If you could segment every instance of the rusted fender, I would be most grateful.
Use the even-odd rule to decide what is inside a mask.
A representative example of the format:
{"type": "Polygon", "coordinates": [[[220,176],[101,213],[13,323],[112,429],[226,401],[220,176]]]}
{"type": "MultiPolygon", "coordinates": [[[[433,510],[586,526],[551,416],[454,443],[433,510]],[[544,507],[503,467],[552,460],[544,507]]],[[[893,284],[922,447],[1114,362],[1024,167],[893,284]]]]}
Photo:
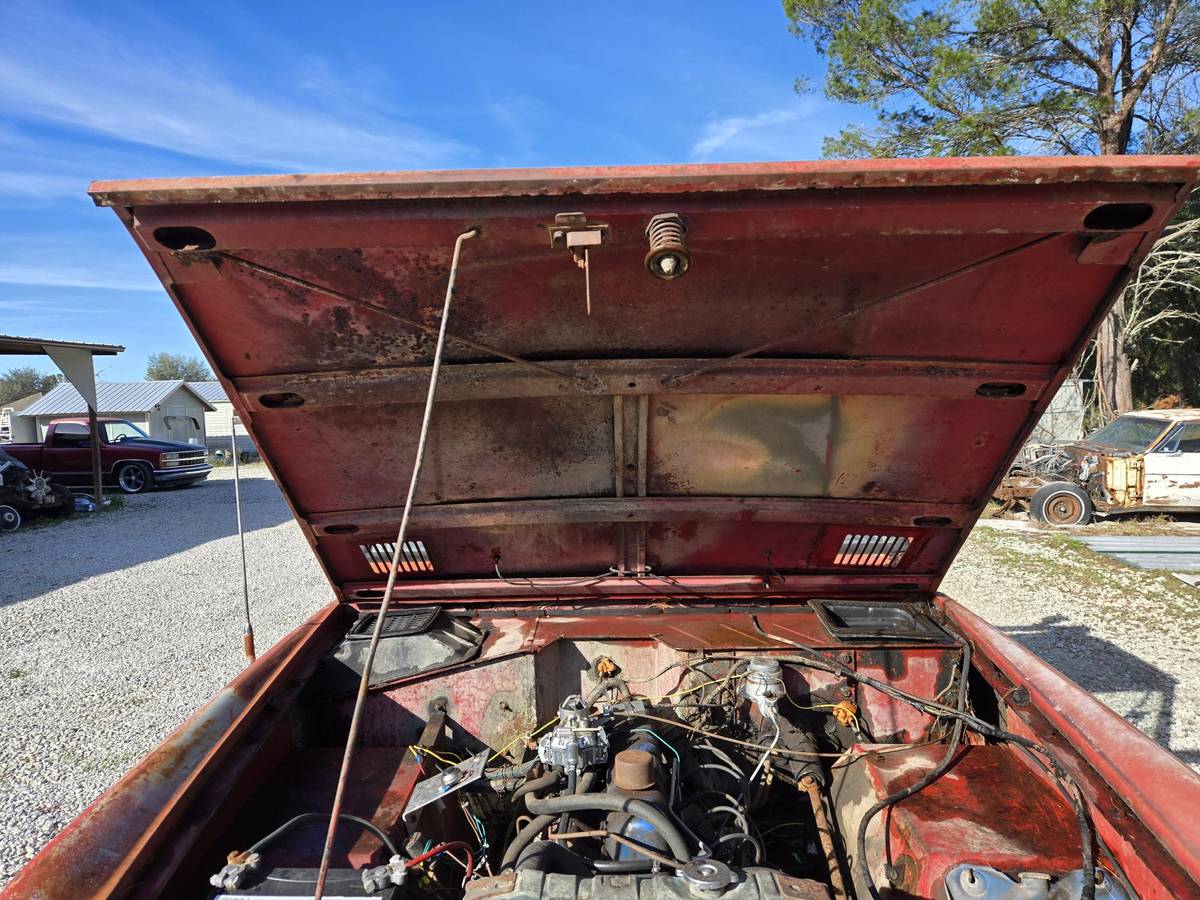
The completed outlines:
{"type": "Polygon", "coordinates": [[[197,787],[218,767],[223,754],[247,732],[268,696],[304,658],[311,642],[338,611],[339,603],[330,603],[276,643],[270,651],[249,666],[47,844],[0,893],[2,900],[65,900],[117,897],[128,888],[130,880],[167,836],[197,787]]]}
{"type": "Polygon", "coordinates": [[[1031,703],[1098,773],[1184,869],[1195,879],[1200,869],[1200,776],[1159,744],[1016,641],[1003,634],[953,600],[940,594],[937,601],[960,632],[974,643],[1013,684],[1027,689],[1031,703]]]}

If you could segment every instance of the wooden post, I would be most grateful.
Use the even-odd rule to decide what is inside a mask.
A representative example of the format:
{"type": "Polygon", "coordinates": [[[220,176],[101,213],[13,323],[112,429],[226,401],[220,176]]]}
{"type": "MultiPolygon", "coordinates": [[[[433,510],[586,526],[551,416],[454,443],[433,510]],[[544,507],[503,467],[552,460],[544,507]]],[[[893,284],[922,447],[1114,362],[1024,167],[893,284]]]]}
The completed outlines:
{"type": "Polygon", "coordinates": [[[94,487],[95,511],[100,512],[103,506],[102,465],[101,461],[100,434],[96,410],[89,405],[88,411],[92,464],[93,483],[94,487]]]}

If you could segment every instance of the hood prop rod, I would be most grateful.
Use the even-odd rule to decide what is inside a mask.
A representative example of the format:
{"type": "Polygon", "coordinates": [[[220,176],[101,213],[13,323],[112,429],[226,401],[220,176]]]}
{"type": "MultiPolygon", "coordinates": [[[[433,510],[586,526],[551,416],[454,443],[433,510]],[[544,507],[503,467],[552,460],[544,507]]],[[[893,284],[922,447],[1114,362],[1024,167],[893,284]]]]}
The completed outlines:
{"type": "Polygon", "coordinates": [[[454,286],[457,274],[462,243],[479,235],[478,228],[473,228],[460,234],[455,241],[422,422],[410,482],[396,539],[387,582],[374,625],[358,689],[351,719],[315,889],[314,900],[321,900],[327,878],[337,828],[375,657],[394,589],[415,494],[421,472],[446,337],[454,286]]]}
{"type": "Polygon", "coordinates": [[[234,414],[231,418],[231,449],[233,460],[236,520],[240,549],[242,591],[243,595],[244,617],[243,650],[249,664],[256,661],[255,642],[251,616],[245,544],[240,487],[239,455],[236,433],[240,418],[234,414]]]}

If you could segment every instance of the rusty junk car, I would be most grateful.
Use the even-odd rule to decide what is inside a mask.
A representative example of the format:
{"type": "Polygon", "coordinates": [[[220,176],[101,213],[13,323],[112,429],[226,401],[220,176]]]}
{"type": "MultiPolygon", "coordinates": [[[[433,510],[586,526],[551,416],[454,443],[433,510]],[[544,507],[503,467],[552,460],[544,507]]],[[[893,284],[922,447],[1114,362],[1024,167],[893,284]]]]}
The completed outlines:
{"type": "Polygon", "coordinates": [[[1140,410],[1125,414],[1080,441],[1059,445],[1027,444],[995,494],[1005,510],[1025,503],[1034,519],[1054,525],[1081,525],[1095,517],[1121,513],[1200,513],[1200,409],[1140,410]]]}
{"type": "Polygon", "coordinates": [[[1128,276],[1197,181],[1200,159],[1104,157],[1085,159],[955,159],[273,177],[94,183],[91,196],[121,217],[205,351],[327,573],[335,600],[274,645],[45,847],[6,887],[5,898],[333,898],[727,900],[830,898],[1179,898],[1200,896],[1200,776],[1023,647],[938,591],[939,583],[1015,454],[1128,276]]]}

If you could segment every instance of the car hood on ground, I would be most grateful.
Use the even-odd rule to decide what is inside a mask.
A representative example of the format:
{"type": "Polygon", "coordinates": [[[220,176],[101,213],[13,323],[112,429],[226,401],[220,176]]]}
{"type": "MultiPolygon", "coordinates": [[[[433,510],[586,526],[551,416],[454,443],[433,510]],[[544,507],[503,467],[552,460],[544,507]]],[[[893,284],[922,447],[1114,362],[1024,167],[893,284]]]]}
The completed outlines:
{"type": "Polygon", "coordinates": [[[955,159],[258,177],[95,183],[95,202],[114,207],[174,299],[277,478],[333,584],[346,599],[379,597],[410,474],[454,239],[471,227],[480,233],[464,244],[429,444],[400,581],[403,596],[569,595],[612,593],[617,571],[624,591],[679,594],[660,577],[711,576],[713,584],[859,593],[889,589],[926,597],[936,586],[994,487],[1128,276],[1197,179],[1197,158],[955,159]],[[691,260],[685,275],[667,281],[648,272],[648,232],[670,244],[679,225],[691,260]],[[591,314],[585,305],[585,276],[567,243],[589,246],[591,314]],[[554,588],[522,579],[566,578],[554,588]]]}

